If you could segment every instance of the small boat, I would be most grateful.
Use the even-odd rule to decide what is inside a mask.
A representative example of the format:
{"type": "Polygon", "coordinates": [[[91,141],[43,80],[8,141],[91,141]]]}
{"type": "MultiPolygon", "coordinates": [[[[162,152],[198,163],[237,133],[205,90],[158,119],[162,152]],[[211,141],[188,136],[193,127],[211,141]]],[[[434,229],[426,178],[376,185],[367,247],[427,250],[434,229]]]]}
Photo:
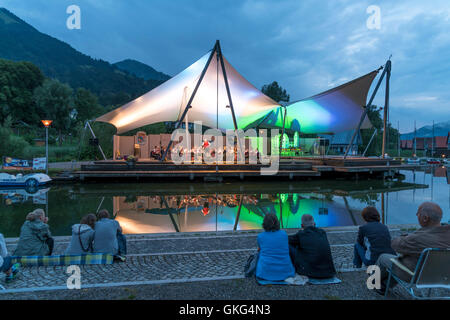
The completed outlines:
{"type": "Polygon", "coordinates": [[[406,162],[412,164],[418,164],[420,163],[420,159],[418,158],[408,158],[406,162]]]}
{"type": "Polygon", "coordinates": [[[17,174],[16,176],[5,173],[0,173],[0,187],[10,187],[37,188],[48,184],[52,179],[48,175],[40,173],[26,174],[28,175],[17,174]]]}

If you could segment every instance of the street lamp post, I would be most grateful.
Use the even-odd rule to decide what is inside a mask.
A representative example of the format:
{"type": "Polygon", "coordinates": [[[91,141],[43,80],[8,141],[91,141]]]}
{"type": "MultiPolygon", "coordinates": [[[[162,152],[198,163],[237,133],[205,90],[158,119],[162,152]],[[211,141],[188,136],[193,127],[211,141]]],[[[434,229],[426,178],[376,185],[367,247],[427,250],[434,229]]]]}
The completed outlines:
{"type": "Polygon", "coordinates": [[[41,120],[46,129],[46,173],[48,176],[48,129],[52,122],[52,120],[41,120]]]}

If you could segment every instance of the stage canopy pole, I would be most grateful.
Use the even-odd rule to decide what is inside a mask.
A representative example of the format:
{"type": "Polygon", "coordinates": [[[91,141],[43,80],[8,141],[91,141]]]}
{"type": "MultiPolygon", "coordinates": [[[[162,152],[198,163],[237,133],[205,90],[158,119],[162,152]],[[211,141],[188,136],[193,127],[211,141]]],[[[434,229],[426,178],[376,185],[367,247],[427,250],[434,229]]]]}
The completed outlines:
{"type": "MultiPolygon", "coordinates": [[[[204,68],[203,69],[199,79],[195,87],[181,117],[178,121],[176,125],[175,130],[179,128],[185,117],[188,111],[191,107],[191,104],[204,77],[209,66],[213,56],[215,52],[217,52],[219,41],[216,41],[216,43],[212,51],[204,68]]],[[[171,146],[173,142],[171,138],[169,144],[167,147],[160,161],[164,161],[167,155],[167,153],[171,146]]]]}
{"type": "MultiPolygon", "coordinates": [[[[354,132],[345,152],[344,158],[345,160],[347,156],[353,143],[356,136],[359,132],[363,122],[368,112],[368,108],[371,106],[373,101],[385,75],[387,71],[385,67],[384,69],[372,95],[370,99],[368,104],[365,106],[364,111],[360,119],[360,121],[355,131],[354,132]]],[[[388,62],[390,66],[390,61],[389,59],[385,66],[387,66],[388,62]]],[[[383,67],[379,67],[378,71],[382,69],[383,69],[383,67]]]]}
{"type": "Polygon", "coordinates": [[[384,118],[383,116],[384,124],[383,134],[382,153],[382,158],[385,158],[386,150],[386,145],[388,142],[386,141],[388,137],[388,130],[389,108],[389,88],[390,84],[391,66],[391,62],[392,61],[388,60],[385,67],[386,75],[386,82],[385,97],[384,118]]]}
{"type": "MultiPolygon", "coordinates": [[[[231,94],[228,81],[226,70],[224,62],[220,45],[219,41],[218,39],[216,43],[217,47],[217,53],[219,57],[223,75],[227,93],[228,98],[229,102],[233,121],[235,129],[237,139],[242,160],[243,158],[245,163],[245,157],[243,157],[243,152],[240,139],[239,140],[238,132],[238,128],[234,110],[233,105],[231,94]]],[[[244,142],[244,146],[245,148],[245,144],[244,142]]]]}
{"type": "Polygon", "coordinates": [[[375,128],[374,132],[365,149],[362,155],[364,157],[373,140],[377,132],[377,129],[375,128]]]}
{"type": "MultiPolygon", "coordinates": [[[[89,119],[87,122],[86,120],[86,125],[89,129],[94,139],[98,139],[97,138],[94,132],[89,123],[89,119]]],[[[97,145],[105,161],[106,160],[107,160],[105,155],[99,143],[97,145]]]]}

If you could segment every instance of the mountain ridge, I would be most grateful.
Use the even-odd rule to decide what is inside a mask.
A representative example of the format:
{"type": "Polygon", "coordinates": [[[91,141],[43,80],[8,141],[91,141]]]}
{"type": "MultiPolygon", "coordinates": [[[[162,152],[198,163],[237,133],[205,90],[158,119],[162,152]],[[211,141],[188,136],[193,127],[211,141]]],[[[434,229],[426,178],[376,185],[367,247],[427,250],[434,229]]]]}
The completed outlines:
{"type": "MultiPolygon", "coordinates": [[[[447,136],[450,131],[450,120],[442,122],[436,123],[435,122],[434,129],[434,136],[447,136]]],[[[431,125],[426,125],[416,130],[416,137],[433,137],[433,126],[431,125]]],[[[414,138],[414,131],[411,132],[403,134],[401,134],[401,139],[404,140],[410,140],[414,138]]]]}
{"type": "Polygon", "coordinates": [[[99,102],[103,105],[118,105],[126,103],[149,91],[164,82],[163,80],[143,79],[123,70],[112,64],[101,59],[94,59],[87,55],[78,51],[65,42],[57,39],[41,32],[5,8],[0,8],[0,54],[0,58],[16,61],[28,61],[38,66],[47,77],[57,79],[62,82],[70,85],[74,89],[82,87],[87,89],[99,96],[99,102]]]}
{"type": "Polygon", "coordinates": [[[145,80],[153,80],[166,81],[172,77],[156,70],[152,67],[146,64],[136,60],[132,59],[126,59],[112,64],[119,69],[127,72],[145,80]]]}

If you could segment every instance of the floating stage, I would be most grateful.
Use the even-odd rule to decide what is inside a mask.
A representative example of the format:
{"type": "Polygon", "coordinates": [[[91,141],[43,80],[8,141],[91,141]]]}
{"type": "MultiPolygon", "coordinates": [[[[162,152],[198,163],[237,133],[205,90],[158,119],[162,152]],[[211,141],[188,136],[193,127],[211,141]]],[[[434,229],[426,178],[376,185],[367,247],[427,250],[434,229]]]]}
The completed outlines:
{"type": "Polygon", "coordinates": [[[219,164],[215,165],[201,164],[187,164],[177,165],[169,161],[162,162],[154,160],[144,159],[139,160],[134,166],[129,166],[124,160],[96,161],[91,164],[81,166],[81,170],[58,177],[54,180],[77,180],[81,181],[92,180],[143,180],[157,182],[173,180],[179,181],[184,180],[190,181],[194,180],[211,181],[236,180],[290,180],[313,179],[355,179],[395,177],[400,170],[411,170],[421,168],[417,164],[403,164],[398,160],[374,158],[352,158],[334,157],[298,158],[280,158],[278,170],[269,175],[262,174],[262,169],[269,169],[269,165],[255,164],[219,164]]]}

